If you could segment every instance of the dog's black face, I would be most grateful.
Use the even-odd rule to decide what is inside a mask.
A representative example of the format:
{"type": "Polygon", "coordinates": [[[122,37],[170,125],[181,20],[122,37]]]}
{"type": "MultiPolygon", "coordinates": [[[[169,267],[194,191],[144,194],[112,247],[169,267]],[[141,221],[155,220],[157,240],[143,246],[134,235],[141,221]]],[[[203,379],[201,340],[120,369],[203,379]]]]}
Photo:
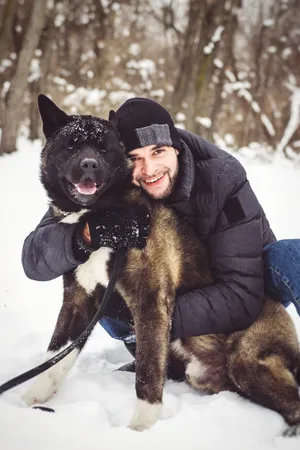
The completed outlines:
{"type": "Polygon", "coordinates": [[[47,141],[42,153],[41,179],[53,203],[65,211],[78,211],[84,207],[94,209],[101,204],[101,200],[111,187],[117,184],[121,186],[123,181],[131,180],[131,163],[125,154],[124,148],[118,137],[116,126],[113,122],[91,116],[69,116],[62,111],[47,97],[39,95],[39,107],[43,123],[43,128],[47,141]]]}

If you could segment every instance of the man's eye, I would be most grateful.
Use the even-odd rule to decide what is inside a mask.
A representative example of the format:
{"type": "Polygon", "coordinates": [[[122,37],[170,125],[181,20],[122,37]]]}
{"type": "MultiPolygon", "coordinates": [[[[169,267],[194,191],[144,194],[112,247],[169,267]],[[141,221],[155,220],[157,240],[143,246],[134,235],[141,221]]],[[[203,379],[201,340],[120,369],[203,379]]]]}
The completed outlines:
{"type": "Polygon", "coordinates": [[[134,162],[140,159],[139,157],[130,157],[130,159],[133,163],[134,162]]]}
{"type": "Polygon", "coordinates": [[[159,149],[155,150],[154,154],[159,154],[165,151],[162,147],[161,149],[159,149]]]}

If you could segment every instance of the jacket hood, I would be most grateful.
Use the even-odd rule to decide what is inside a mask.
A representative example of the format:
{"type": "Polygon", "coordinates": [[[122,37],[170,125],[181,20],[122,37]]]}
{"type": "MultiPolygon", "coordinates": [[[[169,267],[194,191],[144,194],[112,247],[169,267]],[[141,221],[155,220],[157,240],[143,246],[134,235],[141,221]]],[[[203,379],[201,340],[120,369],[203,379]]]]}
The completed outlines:
{"type": "Polygon", "coordinates": [[[195,164],[193,156],[191,151],[187,144],[181,138],[181,149],[179,155],[178,154],[179,169],[176,182],[174,188],[173,192],[167,200],[167,204],[173,206],[184,203],[188,201],[194,184],[195,176],[195,164]]]}

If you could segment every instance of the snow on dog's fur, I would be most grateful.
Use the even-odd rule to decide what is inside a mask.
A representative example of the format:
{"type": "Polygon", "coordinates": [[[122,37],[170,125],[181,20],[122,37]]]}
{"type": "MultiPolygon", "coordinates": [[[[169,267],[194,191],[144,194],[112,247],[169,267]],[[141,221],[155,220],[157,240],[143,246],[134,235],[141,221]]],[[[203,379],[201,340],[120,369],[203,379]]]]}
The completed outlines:
{"type": "MultiPolygon", "coordinates": [[[[113,111],[109,121],[91,116],[69,116],[62,111],[48,98],[41,95],[38,100],[46,141],[42,154],[41,179],[50,199],[53,215],[66,225],[83,220],[90,214],[101,214],[101,209],[111,206],[138,204],[146,205],[151,213],[151,228],[146,247],[142,250],[129,248],[125,264],[116,286],[117,291],[122,295],[132,313],[137,340],[136,361],[136,383],[137,403],[129,427],[141,431],[152,426],[159,418],[167,364],[181,364],[185,371],[186,380],[196,389],[209,393],[215,393],[225,390],[234,391],[258,403],[281,413],[289,426],[287,434],[300,434],[300,401],[298,392],[300,356],[298,343],[293,323],[282,305],[265,296],[261,314],[252,326],[245,330],[226,335],[211,335],[179,339],[170,343],[170,327],[177,289],[191,290],[213,283],[206,251],[192,229],[177,217],[175,213],[158,202],[152,201],[131,184],[131,163],[126,157],[123,146],[119,141],[113,111]],[[89,171],[83,170],[84,162],[89,161],[89,171]]],[[[110,276],[115,254],[111,249],[101,248],[92,253],[87,261],[64,275],[64,292],[63,303],[48,350],[52,355],[77,338],[87,326],[97,309],[110,276]]],[[[84,345],[84,343],[60,363],[39,376],[23,397],[28,404],[45,402],[56,391],[84,345]]]]}

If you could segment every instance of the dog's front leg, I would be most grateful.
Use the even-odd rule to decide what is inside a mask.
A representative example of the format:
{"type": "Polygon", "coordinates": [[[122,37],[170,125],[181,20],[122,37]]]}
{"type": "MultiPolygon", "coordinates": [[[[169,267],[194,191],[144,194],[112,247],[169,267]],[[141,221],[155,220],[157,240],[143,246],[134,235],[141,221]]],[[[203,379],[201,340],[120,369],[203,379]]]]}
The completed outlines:
{"type": "MultiPolygon", "coordinates": [[[[89,323],[95,313],[96,309],[95,300],[93,296],[88,296],[85,290],[77,284],[73,277],[69,273],[68,277],[64,276],[65,289],[64,290],[64,301],[59,314],[54,332],[49,345],[45,359],[47,360],[59,353],[65,347],[70,344],[79,337],[89,323]]],[[[49,399],[51,396],[57,392],[65,377],[74,364],[78,356],[86,341],[87,337],[63,359],[36,377],[35,381],[25,392],[23,396],[25,403],[29,406],[35,403],[42,403],[49,399]]]]}
{"type": "Polygon", "coordinates": [[[168,350],[171,319],[173,308],[173,296],[169,296],[164,293],[155,292],[143,299],[133,313],[134,319],[137,342],[136,357],[136,386],[137,402],[129,427],[134,430],[141,431],[148,429],[155,424],[159,417],[162,405],[162,397],[166,371],[168,350]]]}

